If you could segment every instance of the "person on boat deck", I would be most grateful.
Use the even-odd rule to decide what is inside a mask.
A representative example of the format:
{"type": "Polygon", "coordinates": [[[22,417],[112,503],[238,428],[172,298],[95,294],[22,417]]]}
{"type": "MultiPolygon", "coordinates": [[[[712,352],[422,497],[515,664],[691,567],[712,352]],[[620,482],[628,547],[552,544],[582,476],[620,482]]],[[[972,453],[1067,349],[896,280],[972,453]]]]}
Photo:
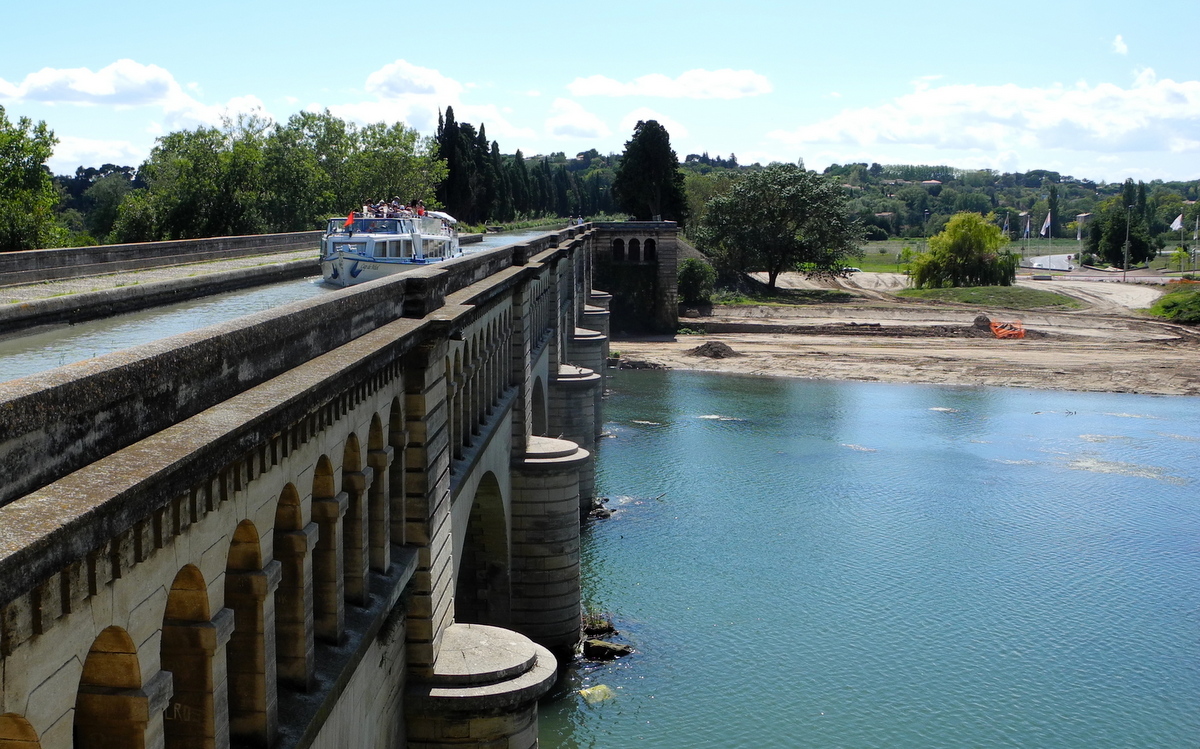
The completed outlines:
{"type": "Polygon", "coordinates": [[[418,200],[416,204],[416,212],[418,217],[423,217],[425,214],[425,208],[422,200],[418,200]]]}

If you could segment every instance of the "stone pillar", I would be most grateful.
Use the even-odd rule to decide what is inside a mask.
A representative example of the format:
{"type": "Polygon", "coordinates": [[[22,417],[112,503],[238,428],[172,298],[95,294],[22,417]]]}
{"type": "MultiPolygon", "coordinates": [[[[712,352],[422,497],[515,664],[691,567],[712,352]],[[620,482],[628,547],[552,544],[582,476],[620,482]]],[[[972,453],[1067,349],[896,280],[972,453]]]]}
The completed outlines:
{"type": "Polygon", "coordinates": [[[275,531],[274,555],[282,568],[281,583],[275,595],[278,673],[280,682],[300,691],[307,691],[313,687],[315,663],[315,644],[313,558],[318,543],[319,529],[318,523],[309,523],[302,531],[275,531]]]}
{"type": "Polygon", "coordinates": [[[604,337],[602,348],[602,356],[606,361],[609,356],[610,314],[607,309],[587,304],[583,311],[581,327],[601,333],[604,337]]]}
{"type": "Polygon", "coordinates": [[[600,290],[592,289],[589,294],[588,301],[589,305],[608,311],[610,307],[613,298],[612,294],[600,290]]]}
{"type": "Polygon", "coordinates": [[[512,620],[513,628],[554,652],[571,653],[580,640],[579,498],[578,471],[591,456],[589,452],[568,441],[541,437],[530,437],[524,455],[513,461],[511,478],[512,494],[511,507],[512,541],[511,548],[512,620]]]}
{"type": "Polygon", "coordinates": [[[347,601],[362,606],[368,605],[369,593],[367,579],[369,556],[367,502],[367,493],[373,481],[373,470],[369,467],[361,471],[343,472],[343,488],[348,497],[348,509],[345,515],[343,528],[344,540],[343,550],[344,560],[344,592],[347,601]]]}
{"type": "Polygon", "coordinates": [[[384,449],[368,451],[367,462],[374,476],[368,491],[367,511],[369,527],[368,536],[370,569],[385,574],[390,566],[391,527],[389,482],[390,476],[390,466],[394,458],[394,448],[388,447],[384,449]]]}
{"type": "Polygon", "coordinates": [[[166,620],[162,628],[162,665],[174,675],[173,694],[164,712],[164,732],[169,745],[199,749],[228,749],[230,742],[226,647],[234,628],[233,610],[224,607],[209,621],[166,620]]]}
{"type": "Polygon", "coordinates": [[[111,688],[80,685],[76,699],[76,716],[74,726],[74,749],[162,749],[165,745],[164,714],[173,692],[171,672],[159,671],[142,688],[134,689],[111,688]]]}
{"type": "Polygon", "coordinates": [[[446,630],[437,662],[428,678],[410,685],[405,696],[406,723],[408,746],[424,749],[536,749],[538,742],[537,700],[553,686],[556,674],[556,659],[547,649],[512,631],[478,624],[452,624],[446,630]]]}
{"type": "Polygon", "coordinates": [[[417,568],[410,585],[407,636],[407,649],[410,672],[417,679],[430,673],[438,653],[441,636],[452,620],[453,567],[450,510],[450,420],[445,362],[448,344],[441,341],[428,343],[410,354],[405,372],[405,413],[410,440],[406,449],[406,540],[418,551],[417,568]]]}
{"type": "MultiPolygon", "coordinates": [[[[596,438],[595,413],[596,394],[602,387],[602,378],[591,370],[570,365],[559,366],[557,377],[550,383],[549,433],[571,441],[590,452],[594,450],[596,438]]],[[[590,511],[594,492],[595,461],[592,455],[579,469],[579,495],[581,516],[590,511]]]]}
{"type": "Polygon", "coordinates": [[[314,603],[314,623],[316,636],[329,643],[340,644],[344,633],[345,604],[341,522],[349,506],[349,497],[345,491],[332,498],[312,500],[313,518],[319,528],[319,536],[313,556],[314,603]]]}
{"type": "MultiPolygon", "coordinates": [[[[591,370],[597,373],[603,373],[606,362],[607,337],[598,331],[582,328],[576,328],[572,341],[572,352],[571,363],[591,370]]],[[[594,417],[593,421],[594,435],[598,437],[602,430],[601,407],[603,388],[602,384],[595,389],[593,396],[594,404],[593,409],[594,417]]]]}
{"type": "Polygon", "coordinates": [[[274,595],[281,581],[282,571],[279,561],[271,561],[260,570],[239,571],[233,570],[225,572],[225,602],[235,613],[235,627],[227,648],[231,741],[269,747],[276,736],[278,726],[277,671],[274,595]]]}

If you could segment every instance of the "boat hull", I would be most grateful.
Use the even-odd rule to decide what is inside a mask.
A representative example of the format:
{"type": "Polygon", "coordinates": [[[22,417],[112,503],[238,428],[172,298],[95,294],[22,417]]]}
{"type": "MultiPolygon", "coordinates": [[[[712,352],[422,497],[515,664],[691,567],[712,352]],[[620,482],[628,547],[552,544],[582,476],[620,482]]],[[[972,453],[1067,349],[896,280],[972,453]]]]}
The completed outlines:
{"type": "Polygon", "coordinates": [[[343,287],[363,283],[410,270],[416,267],[436,264],[448,258],[378,258],[342,252],[335,252],[321,258],[320,265],[324,282],[333,285],[343,287]]]}

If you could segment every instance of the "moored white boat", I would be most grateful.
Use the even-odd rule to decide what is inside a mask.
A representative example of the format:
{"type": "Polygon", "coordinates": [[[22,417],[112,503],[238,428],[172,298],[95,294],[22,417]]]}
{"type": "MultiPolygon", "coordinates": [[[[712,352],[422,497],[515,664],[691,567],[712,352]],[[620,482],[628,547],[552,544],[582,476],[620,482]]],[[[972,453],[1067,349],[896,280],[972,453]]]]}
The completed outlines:
{"type": "Polygon", "coordinates": [[[320,264],[324,282],[343,287],[372,280],[420,266],[439,262],[462,254],[455,225],[457,221],[450,215],[436,211],[428,211],[423,216],[391,215],[383,217],[353,213],[347,218],[331,218],[322,239],[320,264]]]}

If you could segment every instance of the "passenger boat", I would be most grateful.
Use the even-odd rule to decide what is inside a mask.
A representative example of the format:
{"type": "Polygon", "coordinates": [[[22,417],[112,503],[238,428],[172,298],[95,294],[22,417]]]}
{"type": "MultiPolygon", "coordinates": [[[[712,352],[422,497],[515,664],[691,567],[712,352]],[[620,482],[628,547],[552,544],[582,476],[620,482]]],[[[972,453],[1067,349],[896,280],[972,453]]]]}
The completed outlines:
{"type": "Polygon", "coordinates": [[[423,216],[393,215],[382,216],[352,212],[348,218],[331,218],[322,239],[320,263],[324,282],[342,287],[373,280],[418,266],[435,263],[461,255],[455,219],[448,214],[437,211],[426,211],[423,216]]]}

